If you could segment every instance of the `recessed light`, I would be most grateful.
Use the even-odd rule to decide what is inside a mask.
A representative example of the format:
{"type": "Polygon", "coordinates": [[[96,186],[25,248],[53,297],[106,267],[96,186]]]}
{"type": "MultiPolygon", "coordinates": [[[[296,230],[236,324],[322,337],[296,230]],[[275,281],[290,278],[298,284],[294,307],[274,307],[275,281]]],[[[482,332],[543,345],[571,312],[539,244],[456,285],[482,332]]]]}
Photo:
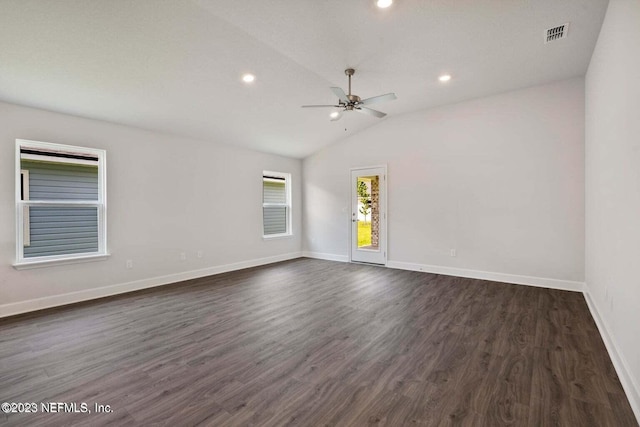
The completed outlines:
{"type": "Polygon", "coordinates": [[[331,113],[330,112],[330,117],[332,118],[336,118],[338,117],[340,113],[336,111],[335,111],[331,113]]]}
{"type": "Polygon", "coordinates": [[[245,74],[244,76],[243,74],[242,80],[246,83],[251,83],[255,80],[255,76],[252,74],[245,74]]]}
{"type": "Polygon", "coordinates": [[[377,0],[376,5],[380,8],[387,8],[391,6],[393,2],[393,0],[377,0]]]}
{"type": "Polygon", "coordinates": [[[449,82],[447,81],[451,80],[451,75],[446,74],[439,76],[439,81],[444,82],[449,82]]]}

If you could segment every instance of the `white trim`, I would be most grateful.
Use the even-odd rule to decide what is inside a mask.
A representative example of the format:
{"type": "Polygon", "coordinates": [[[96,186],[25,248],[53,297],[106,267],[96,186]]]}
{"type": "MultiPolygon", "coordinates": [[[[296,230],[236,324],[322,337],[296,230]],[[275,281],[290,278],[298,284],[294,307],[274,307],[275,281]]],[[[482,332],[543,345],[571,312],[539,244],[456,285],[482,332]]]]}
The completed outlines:
{"type": "Polygon", "coordinates": [[[23,261],[14,263],[13,266],[16,270],[20,270],[52,266],[72,264],[105,260],[109,258],[110,254],[96,253],[82,253],[80,254],[60,255],[44,257],[25,258],[23,261]]]}
{"type": "Polygon", "coordinates": [[[263,240],[273,240],[282,239],[293,238],[294,236],[292,233],[288,234],[284,233],[286,234],[279,234],[267,235],[263,235],[263,240]]]}
{"type": "Polygon", "coordinates": [[[588,290],[588,286],[585,285],[584,295],[587,305],[596,324],[617,374],[637,420],[640,424],[640,385],[636,383],[628,364],[620,351],[618,351],[618,347],[603,317],[602,317],[595,301],[591,296],[588,290]]]}
{"type": "Polygon", "coordinates": [[[450,267],[430,265],[393,261],[389,260],[386,267],[398,269],[416,271],[421,271],[431,273],[493,281],[523,285],[542,287],[563,290],[582,292],[584,289],[584,282],[519,275],[504,273],[482,271],[450,267]]]}
{"type": "MultiPolygon", "coordinates": [[[[386,267],[396,269],[415,271],[478,279],[515,284],[549,288],[563,290],[582,292],[584,289],[584,282],[519,275],[473,270],[440,266],[411,263],[388,260],[386,267]]],[[[348,255],[344,255],[314,252],[305,251],[301,253],[303,257],[326,260],[341,262],[351,262],[348,255]]],[[[376,263],[375,266],[381,266],[376,263]]]]}
{"type": "Polygon", "coordinates": [[[325,260],[341,262],[350,262],[349,255],[342,255],[323,253],[303,251],[302,256],[304,257],[325,260]]]}
{"type": "Polygon", "coordinates": [[[0,318],[43,309],[126,293],[138,290],[155,287],[232,271],[293,259],[302,257],[300,251],[291,253],[256,259],[184,272],[108,286],[29,300],[0,305],[0,318]]]}
{"type": "Polygon", "coordinates": [[[21,179],[22,175],[20,147],[23,140],[16,139],[15,150],[15,162],[14,166],[15,172],[15,203],[14,207],[15,211],[15,221],[16,225],[15,236],[15,256],[17,261],[23,258],[24,248],[24,242],[22,234],[24,231],[24,213],[20,205],[22,193],[22,184],[21,179]]]}

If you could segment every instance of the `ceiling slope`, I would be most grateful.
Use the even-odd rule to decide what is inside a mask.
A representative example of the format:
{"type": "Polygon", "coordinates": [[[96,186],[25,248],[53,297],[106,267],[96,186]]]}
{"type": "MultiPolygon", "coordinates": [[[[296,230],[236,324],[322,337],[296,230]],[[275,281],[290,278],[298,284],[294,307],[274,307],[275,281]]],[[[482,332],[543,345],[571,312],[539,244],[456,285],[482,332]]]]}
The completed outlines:
{"type": "Polygon", "coordinates": [[[97,0],[0,0],[0,100],[159,131],[230,144],[293,157],[304,157],[348,135],[404,113],[585,74],[607,5],[605,0],[554,0],[518,1],[488,0],[444,1],[397,0],[390,9],[378,10],[372,0],[245,0],[241,1],[97,0]],[[341,121],[331,123],[326,110],[299,108],[304,104],[335,104],[330,86],[346,87],[344,68],[356,68],[352,91],[363,98],[394,91],[399,99],[378,107],[390,115],[383,120],[358,114],[346,114],[341,121]],[[543,30],[569,21],[569,37],[544,45],[543,30]],[[258,76],[252,86],[243,84],[240,77],[248,71],[258,76]],[[437,76],[445,71],[454,77],[447,85],[438,82],[437,76]]]}

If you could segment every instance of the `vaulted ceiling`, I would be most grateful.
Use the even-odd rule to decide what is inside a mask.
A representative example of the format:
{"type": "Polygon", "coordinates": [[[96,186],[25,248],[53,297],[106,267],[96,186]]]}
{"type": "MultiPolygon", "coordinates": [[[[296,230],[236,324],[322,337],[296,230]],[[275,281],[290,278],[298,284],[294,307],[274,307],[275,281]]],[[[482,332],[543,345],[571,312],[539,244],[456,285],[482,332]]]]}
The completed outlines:
{"type": "Polygon", "coordinates": [[[374,0],[183,0],[0,0],[0,100],[76,115],[302,158],[351,134],[404,113],[585,74],[607,6],[607,0],[396,0],[389,9],[377,9],[374,0]],[[344,68],[354,67],[353,92],[364,98],[394,91],[399,99],[374,106],[390,115],[382,119],[352,112],[335,122],[329,122],[329,110],[299,108],[304,104],[331,104],[337,101],[329,86],[347,87],[344,68]],[[544,44],[545,29],[569,22],[568,38],[544,44]],[[256,75],[256,81],[247,86],[240,78],[247,71],[256,75]],[[445,85],[437,79],[443,72],[453,76],[445,85]]]}

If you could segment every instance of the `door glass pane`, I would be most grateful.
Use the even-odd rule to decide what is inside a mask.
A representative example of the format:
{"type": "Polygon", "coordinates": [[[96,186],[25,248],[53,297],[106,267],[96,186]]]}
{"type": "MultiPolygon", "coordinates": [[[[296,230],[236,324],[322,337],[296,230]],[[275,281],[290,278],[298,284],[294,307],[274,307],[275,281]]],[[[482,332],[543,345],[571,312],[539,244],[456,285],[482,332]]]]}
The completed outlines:
{"type": "Polygon", "coordinates": [[[379,210],[379,176],[362,176],[357,179],[357,231],[357,247],[360,249],[368,249],[377,250],[379,245],[379,210]]]}

